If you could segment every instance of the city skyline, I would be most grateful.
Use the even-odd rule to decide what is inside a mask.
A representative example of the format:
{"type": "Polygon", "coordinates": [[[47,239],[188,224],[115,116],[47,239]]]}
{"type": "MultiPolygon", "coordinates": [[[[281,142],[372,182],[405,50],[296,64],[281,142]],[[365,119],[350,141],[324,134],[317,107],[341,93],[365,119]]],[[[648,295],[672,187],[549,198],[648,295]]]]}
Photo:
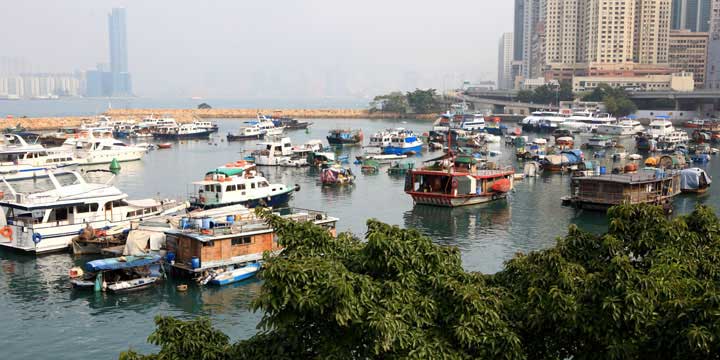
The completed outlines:
{"type": "Polygon", "coordinates": [[[324,96],[372,96],[386,91],[428,87],[440,89],[459,86],[464,80],[475,81],[496,79],[497,55],[485,50],[497,47],[497,35],[512,30],[512,4],[479,4],[469,1],[450,1],[442,7],[430,2],[412,2],[413,12],[406,12],[409,3],[389,4],[374,0],[362,5],[341,5],[325,0],[302,3],[284,2],[280,4],[211,4],[199,8],[196,3],[160,1],[149,4],[134,0],[99,3],[83,0],[67,4],[48,13],[49,1],[32,0],[21,5],[7,7],[1,27],[30,29],[11,36],[7,31],[0,38],[9,45],[1,55],[26,57],[41,72],[71,72],[77,69],[91,69],[99,62],[110,62],[106,17],[113,7],[127,8],[127,46],[134,93],[141,96],[195,96],[214,97],[259,96],[313,97],[324,96]],[[58,18],[63,18],[63,26],[55,25],[58,18]]]}

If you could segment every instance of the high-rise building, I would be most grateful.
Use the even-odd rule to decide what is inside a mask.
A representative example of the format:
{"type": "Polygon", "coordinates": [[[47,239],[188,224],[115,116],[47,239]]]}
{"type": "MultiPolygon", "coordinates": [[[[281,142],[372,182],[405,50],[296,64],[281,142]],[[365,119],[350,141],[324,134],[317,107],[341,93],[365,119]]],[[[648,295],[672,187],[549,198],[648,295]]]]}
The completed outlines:
{"type": "MultiPolygon", "coordinates": [[[[635,27],[635,10],[636,0],[583,0],[583,16],[577,19],[581,24],[583,41],[579,41],[581,45],[579,62],[588,63],[621,63],[633,61],[633,43],[635,27]]],[[[638,3],[647,0],[637,0],[638,3]]]]}
{"type": "Polygon", "coordinates": [[[110,52],[110,71],[112,75],[112,96],[128,96],[132,94],[131,79],[128,69],[127,38],[126,25],[126,11],[122,8],[114,8],[108,16],[110,52]]]}
{"type": "Polygon", "coordinates": [[[516,3],[516,12],[515,16],[516,26],[514,36],[521,36],[520,40],[521,50],[516,50],[517,55],[521,54],[522,66],[522,76],[526,78],[539,75],[535,73],[541,63],[540,58],[544,51],[544,46],[542,43],[544,40],[544,16],[543,16],[545,0],[524,0],[521,7],[516,3]],[[519,27],[520,18],[522,18],[522,23],[519,27]],[[522,17],[518,12],[519,10],[522,14],[522,17]]]}
{"type": "Polygon", "coordinates": [[[635,62],[642,64],[664,64],[668,62],[668,41],[671,18],[671,0],[638,0],[635,9],[634,54],[633,58],[635,62]]]}
{"type": "Polygon", "coordinates": [[[502,34],[499,42],[498,73],[498,80],[497,85],[498,89],[511,89],[514,87],[513,68],[514,44],[514,37],[512,32],[502,34]]]}
{"type": "Polygon", "coordinates": [[[720,89],[720,0],[712,0],[711,7],[710,17],[709,38],[706,69],[707,68],[705,80],[705,88],[714,89],[720,89]]]}
{"type": "Polygon", "coordinates": [[[582,22],[575,20],[579,18],[579,14],[580,10],[579,6],[580,0],[545,0],[544,42],[545,48],[544,54],[545,56],[544,64],[563,64],[576,63],[578,59],[578,43],[582,22]]]}
{"type": "Polygon", "coordinates": [[[711,0],[672,0],[672,10],[671,29],[684,29],[696,32],[705,32],[709,31],[709,27],[711,8],[711,0]]]}
{"type": "Polygon", "coordinates": [[[669,63],[674,72],[686,72],[693,73],[696,88],[703,88],[705,83],[707,49],[708,41],[708,33],[700,32],[692,32],[688,30],[671,30],[669,38],[669,49],[668,53],[669,63]]]}
{"type": "Polygon", "coordinates": [[[514,26],[513,37],[514,35],[513,48],[513,60],[522,61],[523,57],[524,26],[524,21],[525,11],[524,11],[526,0],[515,0],[514,26]]]}

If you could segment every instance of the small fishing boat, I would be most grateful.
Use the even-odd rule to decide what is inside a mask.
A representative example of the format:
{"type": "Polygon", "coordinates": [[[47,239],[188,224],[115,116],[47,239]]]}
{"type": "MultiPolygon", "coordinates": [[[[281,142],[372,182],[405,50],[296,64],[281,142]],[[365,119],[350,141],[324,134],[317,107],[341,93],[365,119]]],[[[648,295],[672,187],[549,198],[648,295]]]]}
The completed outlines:
{"type": "Polygon", "coordinates": [[[321,169],[320,180],[323,185],[349,185],[353,184],[355,180],[355,176],[350,168],[346,168],[339,165],[333,165],[328,167],[321,169]]]}
{"type": "Polygon", "coordinates": [[[411,131],[400,129],[397,133],[391,136],[391,144],[383,149],[383,154],[394,154],[398,155],[411,154],[415,154],[422,151],[423,142],[416,136],[411,131]]]}
{"type": "Polygon", "coordinates": [[[331,145],[357,145],[362,143],[363,139],[363,134],[362,130],[358,129],[353,130],[351,129],[332,129],[327,137],[328,143],[331,145]]]}
{"type": "Polygon", "coordinates": [[[361,167],[361,171],[364,173],[369,174],[373,174],[378,172],[379,171],[380,163],[376,161],[372,160],[367,160],[362,163],[361,167]]]}
{"type": "Polygon", "coordinates": [[[369,155],[359,156],[355,158],[361,163],[370,160],[376,161],[382,164],[386,164],[395,161],[405,159],[407,158],[407,155],[389,154],[383,154],[379,155],[369,155]]]}
{"type": "Polygon", "coordinates": [[[170,139],[174,140],[185,139],[206,139],[215,131],[205,128],[199,128],[195,123],[189,123],[173,126],[168,126],[159,128],[154,132],[152,133],[154,138],[159,139],[170,139]]]}
{"type": "Polygon", "coordinates": [[[408,172],[412,170],[414,167],[414,163],[412,162],[393,162],[389,168],[387,169],[387,173],[390,175],[404,175],[408,172]]]}
{"type": "Polygon", "coordinates": [[[265,135],[265,131],[257,126],[253,126],[243,127],[236,132],[227,134],[227,141],[238,141],[256,139],[262,139],[265,135]]]}
{"type": "Polygon", "coordinates": [[[158,281],[158,277],[145,277],[124,281],[119,281],[113,284],[107,285],[107,290],[116,293],[124,293],[138,291],[146,289],[154,285],[158,281]]]}
{"type": "Polygon", "coordinates": [[[392,136],[398,132],[392,129],[385,129],[387,130],[382,130],[375,133],[371,136],[368,145],[363,148],[365,154],[382,154],[384,149],[391,145],[392,136]]]}
{"type": "Polygon", "coordinates": [[[680,171],[680,188],[683,193],[702,193],[707,192],[712,182],[712,180],[705,170],[698,168],[689,168],[680,171]]]}
{"type": "Polygon", "coordinates": [[[157,145],[158,149],[170,149],[172,147],[172,143],[162,143],[157,145]]]}
{"type": "Polygon", "coordinates": [[[560,171],[575,170],[584,163],[584,154],[579,150],[566,150],[559,153],[560,154],[548,155],[540,161],[544,169],[551,171],[560,171]]]}
{"type": "Polygon", "coordinates": [[[592,148],[602,148],[611,147],[615,145],[615,142],[611,137],[602,135],[597,135],[599,136],[594,136],[589,139],[587,144],[586,145],[587,147],[592,148]]]}
{"type": "Polygon", "coordinates": [[[261,263],[253,263],[234,269],[225,271],[217,274],[212,279],[208,281],[208,284],[221,286],[226,285],[248,279],[254,276],[261,268],[261,263]]]}
{"type": "Polygon", "coordinates": [[[113,258],[94,260],[86,263],[83,268],[71,268],[70,273],[70,284],[77,289],[92,289],[97,292],[108,291],[119,293],[143,290],[152,286],[163,276],[160,264],[162,256],[153,254],[135,256],[130,255],[113,258]]]}

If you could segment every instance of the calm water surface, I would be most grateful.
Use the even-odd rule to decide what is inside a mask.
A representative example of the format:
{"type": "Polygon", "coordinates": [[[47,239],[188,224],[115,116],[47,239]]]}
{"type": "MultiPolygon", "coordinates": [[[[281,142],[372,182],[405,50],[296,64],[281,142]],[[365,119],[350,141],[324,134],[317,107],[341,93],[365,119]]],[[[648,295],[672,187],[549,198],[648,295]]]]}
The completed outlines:
{"type": "MultiPolygon", "coordinates": [[[[100,294],[71,291],[67,279],[68,269],[93,258],[56,254],[38,257],[18,254],[0,250],[0,342],[3,359],[45,358],[50,354],[57,358],[96,359],[116,358],[118,353],[131,347],[141,351],[152,351],[153,347],[145,342],[153,327],[154,315],[171,315],[186,318],[202,315],[211,317],[216,325],[235,339],[251,337],[261,316],[246,309],[262,284],[256,280],[221,288],[198,288],[192,285],[187,293],[176,293],[173,281],[144,292],[126,295],[100,294]]],[[[520,181],[507,201],[455,209],[415,206],[403,190],[404,178],[387,176],[384,170],[375,175],[361,175],[358,166],[351,165],[359,175],[355,186],[340,188],[321,187],[317,183],[317,171],[305,168],[262,168],[271,182],[301,185],[301,190],[291,201],[292,206],[325,210],[340,219],[339,230],[364,235],[366,218],[373,217],[390,224],[421,229],[437,243],[456,246],[462,251],[464,264],[468,270],[490,273],[498,271],[514,254],[553,246],[556,238],[564,234],[568,225],[575,224],[594,232],[602,232],[607,226],[605,217],[597,213],[578,212],[560,205],[560,197],[567,194],[569,177],[555,174],[520,181]]],[[[193,141],[177,143],[172,149],[151,152],[141,161],[122,164],[122,172],[113,182],[133,198],[153,196],[180,197],[192,190],[190,183],[202,177],[207,169],[238,159],[256,147],[256,141],[232,143],[223,142],[218,135],[213,141],[193,141]]],[[[362,128],[367,136],[379,129],[401,126],[421,132],[428,131],[428,122],[372,120],[316,120],[310,132],[295,131],[288,134],[297,145],[309,139],[323,139],[329,129],[339,126],[362,128]]],[[[697,201],[717,207],[719,186],[714,186],[709,193],[699,197],[681,195],[674,203],[679,213],[691,212],[697,201]]],[[[500,163],[515,164],[512,149],[499,144],[494,147],[501,152],[500,163]]],[[[242,125],[240,120],[221,120],[221,135],[242,125]]],[[[706,167],[713,176],[720,173],[718,159],[714,158],[706,167]]],[[[338,151],[352,157],[360,152],[361,148],[346,148],[338,151]]],[[[425,153],[422,157],[429,158],[440,154],[425,153]]],[[[423,158],[417,157],[413,160],[419,165],[423,158]]]]}

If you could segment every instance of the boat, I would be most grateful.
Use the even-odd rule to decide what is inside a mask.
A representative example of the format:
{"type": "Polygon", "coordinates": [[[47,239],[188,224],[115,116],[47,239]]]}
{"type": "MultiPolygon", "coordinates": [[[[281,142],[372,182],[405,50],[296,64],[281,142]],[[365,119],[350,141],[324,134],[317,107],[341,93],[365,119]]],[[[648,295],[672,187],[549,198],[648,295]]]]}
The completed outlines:
{"type": "Polygon", "coordinates": [[[587,133],[595,131],[601,126],[615,124],[617,119],[606,113],[593,113],[588,110],[573,112],[559,127],[563,129],[566,129],[571,131],[587,133]]]}
{"type": "Polygon", "coordinates": [[[407,155],[389,154],[381,154],[379,155],[365,155],[357,157],[358,163],[363,163],[370,160],[375,161],[381,164],[385,164],[390,163],[394,161],[405,159],[407,158],[407,155]]]}
{"type": "Polygon", "coordinates": [[[714,119],[693,119],[685,122],[684,127],[694,129],[705,129],[709,130],[714,131],[720,130],[719,127],[718,121],[714,119]]]}
{"type": "Polygon", "coordinates": [[[467,131],[481,131],[485,129],[486,125],[484,115],[479,113],[475,113],[463,118],[460,128],[467,131]]]}
{"type": "Polygon", "coordinates": [[[295,167],[309,166],[313,164],[312,160],[316,154],[324,154],[334,160],[334,153],[328,152],[324,153],[323,144],[321,140],[311,140],[299,146],[293,146],[291,150],[292,152],[289,159],[284,160],[279,166],[295,167]],[[311,160],[311,154],[313,155],[311,160]]]}
{"type": "Polygon", "coordinates": [[[385,129],[387,130],[382,130],[375,133],[371,136],[368,145],[363,147],[363,149],[365,154],[382,154],[383,150],[387,147],[391,145],[392,136],[398,132],[393,129],[385,129]]]}
{"type": "Polygon", "coordinates": [[[520,122],[521,127],[522,125],[522,130],[534,130],[536,131],[542,129],[553,131],[560,123],[564,123],[567,119],[561,116],[558,112],[544,111],[537,111],[530,113],[532,114],[524,118],[520,122]]]}
{"type": "Polygon", "coordinates": [[[667,136],[677,131],[672,124],[672,122],[664,118],[657,118],[650,123],[646,133],[652,138],[656,139],[662,136],[667,136]]]}
{"type": "Polygon", "coordinates": [[[350,168],[343,167],[339,165],[335,164],[321,169],[320,177],[320,181],[322,185],[349,185],[353,184],[355,180],[355,176],[350,168]]]}
{"type": "Polygon", "coordinates": [[[544,159],[547,154],[547,140],[542,138],[538,138],[534,139],[529,143],[525,143],[522,137],[519,137],[516,146],[516,155],[517,159],[522,160],[528,160],[532,159],[535,160],[539,160],[544,159]]]}
{"type": "Polygon", "coordinates": [[[236,132],[227,134],[227,141],[235,141],[255,139],[262,139],[265,135],[265,131],[256,125],[252,125],[254,126],[242,127],[236,132]]]}
{"type": "Polygon", "coordinates": [[[563,150],[570,150],[574,148],[574,138],[570,137],[559,137],[555,139],[555,145],[558,149],[563,150]]]}
{"type": "Polygon", "coordinates": [[[624,204],[639,204],[643,203],[663,206],[666,210],[671,211],[671,200],[680,193],[680,176],[678,171],[666,171],[658,169],[647,169],[636,173],[616,174],[604,174],[591,176],[573,177],[571,181],[570,195],[562,199],[563,204],[580,209],[604,211],[613,206],[624,204]]]}
{"type": "Polygon", "coordinates": [[[96,229],[120,227],[128,230],[131,221],[150,218],[183,209],[188,205],[172,200],[158,200],[152,199],[128,200],[127,195],[112,185],[97,183],[89,183],[77,172],[73,171],[62,174],[60,181],[53,172],[48,172],[47,179],[38,180],[34,185],[32,192],[21,192],[7,182],[0,204],[2,211],[0,218],[0,226],[3,230],[0,234],[0,246],[33,253],[42,253],[67,250],[74,237],[88,225],[96,229]]]}
{"type": "Polygon", "coordinates": [[[110,164],[114,159],[120,162],[139,160],[147,153],[147,149],[142,147],[128,145],[121,141],[114,139],[111,135],[99,137],[94,132],[82,132],[73,137],[66,140],[58,150],[73,152],[80,165],[110,164]]]}
{"type": "Polygon", "coordinates": [[[416,154],[422,151],[423,142],[415,135],[411,131],[400,129],[397,133],[391,136],[391,144],[383,149],[384,154],[406,155],[416,154]]]}
{"type": "Polygon", "coordinates": [[[259,143],[260,149],[252,152],[252,154],[255,164],[261,166],[282,166],[290,163],[293,156],[293,149],[290,138],[284,137],[279,140],[259,143]]]}
{"type": "Polygon", "coordinates": [[[592,137],[591,137],[586,145],[587,147],[592,148],[604,148],[611,147],[615,146],[615,142],[611,137],[602,135],[597,135],[592,137]]]}
{"type": "Polygon", "coordinates": [[[200,128],[194,123],[189,123],[173,126],[160,127],[152,133],[153,137],[157,139],[170,139],[174,140],[187,139],[207,139],[215,130],[204,128],[200,128]]]}
{"type": "Polygon", "coordinates": [[[389,175],[404,175],[408,172],[412,170],[414,167],[414,162],[400,162],[396,161],[392,163],[391,163],[390,167],[386,170],[389,175]]]}
{"type": "Polygon", "coordinates": [[[361,170],[362,172],[366,174],[373,174],[378,172],[381,164],[376,161],[372,160],[368,160],[363,162],[362,161],[361,170]]]}
{"type": "Polygon", "coordinates": [[[543,159],[540,162],[543,168],[552,171],[584,170],[582,167],[584,167],[584,155],[581,150],[574,149],[576,150],[566,150],[562,151],[558,154],[548,155],[543,159]]]}
{"type": "Polygon", "coordinates": [[[272,121],[276,127],[282,127],[287,130],[291,130],[306,129],[313,124],[312,122],[302,121],[288,117],[284,117],[277,112],[278,116],[275,115],[271,116],[263,115],[263,117],[272,121]]]}
{"type": "Polygon", "coordinates": [[[211,133],[215,133],[219,131],[219,127],[216,123],[209,121],[196,119],[191,123],[198,129],[209,131],[211,133]]]}
{"type": "Polygon", "coordinates": [[[250,278],[256,275],[261,268],[261,263],[251,263],[232,270],[225,271],[216,275],[210,280],[209,279],[208,284],[213,285],[221,286],[245,280],[250,278]]]}
{"type": "Polygon", "coordinates": [[[19,134],[4,134],[0,139],[0,178],[9,181],[29,179],[47,176],[49,171],[61,170],[69,170],[75,168],[79,163],[72,152],[59,150],[55,151],[48,150],[39,144],[29,145],[19,134]]]}
{"type": "Polygon", "coordinates": [[[162,143],[157,145],[157,147],[160,149],[170,149],[172,147],[172,143],[162,143]]]}
{"type": "Polygon", "coordinates": [[[680,171],[680,188],[683,193],[706,193],[710,187],[712,180],[705,170],[698,168],[689,168],[680,171]]]}
{"type": "Polygon", "coordinates": [[[602,124],[598,126],[596,130],[597,134],[615,136],[630,136],[635,135],[644,131],[645,129],[638,121],[634,120],[622,120],[615,124],[602,124]]]}
{"type": "Polygon", "coordinates": [[[70,284],[77,289],[91,289],[97,292],[106,291],[117,293],[123,293],[144,290],[154,285],[163,276],[161,264],[162,256],[155,254],[136,256],[124,256],[90,261],[85,264],[83,269],[74,268],[70,270],[71,276],[70,284]]]}
{"type": "MultiPolygon", "coordinates": [[[[280,254],[282,247],[278,242],[278,237],[272,225],[256,215],[253,211],[246,209],[224,219],[203,218],[199,224],[165,231],[167,252],[174,255],[174,260],[171,264],[172,274],[192,278],[200,284],[225,285],[253,276],[259,269],[264,256],[280,254]]],[[[275,210],[276,215],[294,222],[310,222],[323,227],[332,235],[336,235],[336,226],[338,219],[330,216],[324,212],[312,210],[289,208],[275,210]]]]}
{"type": "Polygon", "coordinates": [[[253,164],[241,160],[207,172],[203,180],[194,182],[195,189],[194,193],[190,198],[190,209],[211,209],[241,204],[251,208],[259,206],[278,207],[288,203],[294,191],[299,191],[299,186],[291,187],[281,184],[272,184],[256,170],[253,164]]]}
{"type": "Polygon", "coordinates": [[[328,143],[331,145],[354,145],[361,144],[363,140],[363,134],[362,130],[358,129],[354,130],[348,129],[332,129],[327,137],[328,143]]]}
{"type": "Polygon", "coordinates": [[[463,155],[457,155],[452,152],[448,152],[443,156],[430,160],[433,164],[429,166],[411,170],[407,173],[405,183],[405,192],[412,197],[414,204],[448,207],[455,207],[479,204],[506,198],[507,194],[513,189],[514,177],[514,170],[510,167],[502,169],[479,169],[477,160],[471,156],[463,155]]]}

